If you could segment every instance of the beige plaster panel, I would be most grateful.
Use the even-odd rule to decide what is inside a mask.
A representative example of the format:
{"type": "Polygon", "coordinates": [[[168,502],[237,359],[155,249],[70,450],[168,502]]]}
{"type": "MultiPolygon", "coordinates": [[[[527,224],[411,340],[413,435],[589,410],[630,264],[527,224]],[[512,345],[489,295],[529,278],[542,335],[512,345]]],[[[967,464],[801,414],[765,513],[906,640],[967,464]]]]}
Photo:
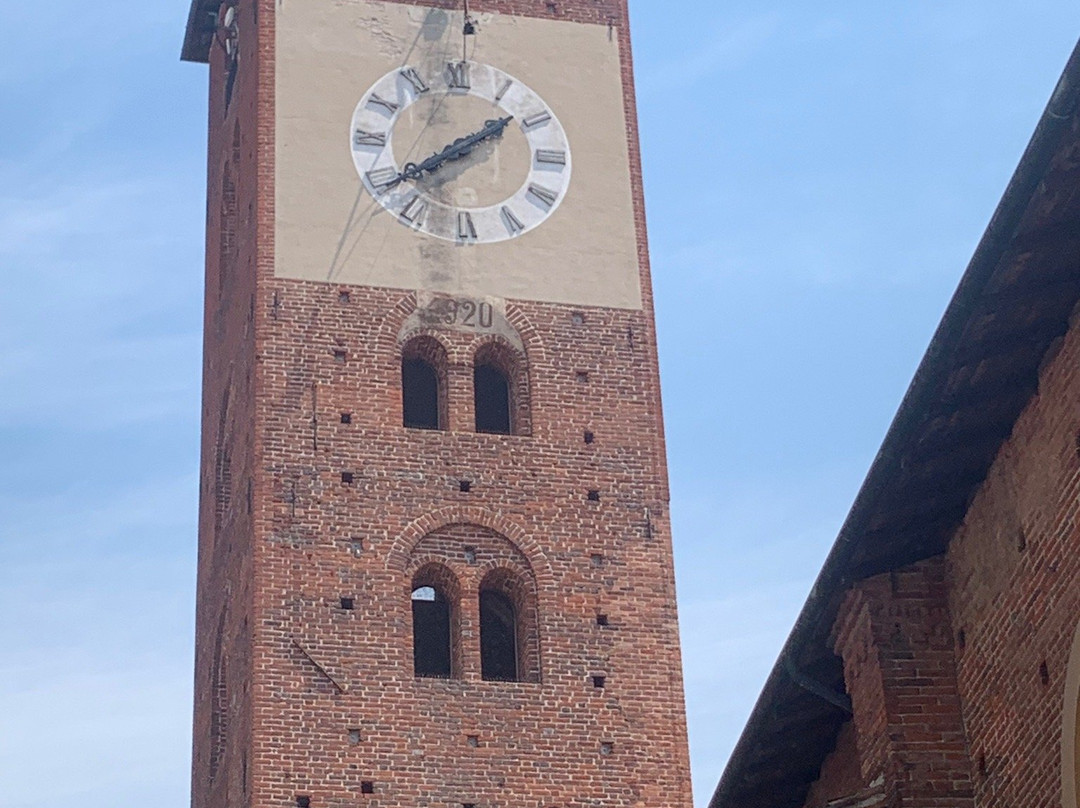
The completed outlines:
{"type": "MultiPolygon", "coordinates": [[[[373,200],[362,184],[351,157],[350,122],[358,101],[381,76],[404,65],[435,65],[462,58],[461,13],[369,0],[283,0],[277,10],[276,273],[279,277],[470,295],[634,309],[642,307],[618,42],[606,26],[483,14],[480,34],[469,40],[468,59],[493,65],[525,83],[549,105],[565,128],[573,160],[573,174],[564,200],[546,222],[515,239],[493,244],[457,244],[410,230],[373,200]]],[[[477,182],[484,182],[483,166],[475,169],[477,182]]],[[[449,132],[467,123],[451,121],[449,132]]]]}

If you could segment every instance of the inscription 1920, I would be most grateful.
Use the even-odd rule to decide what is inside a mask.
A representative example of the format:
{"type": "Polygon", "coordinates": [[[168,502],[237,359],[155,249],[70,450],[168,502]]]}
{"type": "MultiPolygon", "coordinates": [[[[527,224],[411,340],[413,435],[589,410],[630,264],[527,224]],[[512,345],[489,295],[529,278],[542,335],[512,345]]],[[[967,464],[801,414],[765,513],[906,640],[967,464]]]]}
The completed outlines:
{"type": "Polygon", "coordinates": [[[429,327],[462,327],[470,329],[491,329],[494,325],[495,314],[493,305],[488,301],[466,298],[436,297],[424,308],[419,311],[422,322],[429,327]]]}

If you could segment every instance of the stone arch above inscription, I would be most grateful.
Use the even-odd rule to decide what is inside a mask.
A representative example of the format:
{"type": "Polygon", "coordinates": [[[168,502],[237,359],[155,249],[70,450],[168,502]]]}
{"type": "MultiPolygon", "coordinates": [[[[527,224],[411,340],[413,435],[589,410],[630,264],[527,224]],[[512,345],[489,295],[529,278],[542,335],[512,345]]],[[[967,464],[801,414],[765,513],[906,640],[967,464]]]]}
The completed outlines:
{"type": "Polygon", "coordinates": [[[405,320],[399,331],[398,339],[407,334],[417,331],[449,331],[471,335],[497,335],[509,343],[524,355],[525,345],[521,335],[507,317],[505,301],[497,298],[460,296],[450,296],[421,291],[416,294],[416,308],[405,320]]]}

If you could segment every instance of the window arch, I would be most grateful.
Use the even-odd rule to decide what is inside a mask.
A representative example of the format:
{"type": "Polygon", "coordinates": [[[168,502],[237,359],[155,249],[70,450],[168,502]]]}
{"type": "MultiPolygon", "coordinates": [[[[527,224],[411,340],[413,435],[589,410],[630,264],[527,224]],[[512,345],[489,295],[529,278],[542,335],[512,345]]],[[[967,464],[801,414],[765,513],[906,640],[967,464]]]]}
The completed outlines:
{"type": "Polygon", "coordinates": [[[414,575],[410,586],[413,635],[413,659],[414,675],[423,678],[457,678],[460,674],[460,645],[459,586],[452,572],[442,565],[433,563],[424,566],[414,575]]]}
{"type": "Polygon", "coordinates": [[[410,428],[437,430],[445,430],[447,426],[446,372],[448,364],[446,350],[438,340],[427,335],[417,337],[407,342],[403,348],[401,365],[403,426],[410,428]]]}
{"type": "Polygon", "coordinates": [[[524,360],[516,352],[501,341],[491,341],[482,345],[474,354],[474,408],[476,432],[495,434],[528,434],[527,379],[524,360]]]}
{"type": "Polygon", "coordinates": [[[499,568],[488,573],[481,582],[478,593],[480,622],[481,675],[484,680],[539,682],[538,637],[534,588],[528,579],[507,568],[499,568]]]}

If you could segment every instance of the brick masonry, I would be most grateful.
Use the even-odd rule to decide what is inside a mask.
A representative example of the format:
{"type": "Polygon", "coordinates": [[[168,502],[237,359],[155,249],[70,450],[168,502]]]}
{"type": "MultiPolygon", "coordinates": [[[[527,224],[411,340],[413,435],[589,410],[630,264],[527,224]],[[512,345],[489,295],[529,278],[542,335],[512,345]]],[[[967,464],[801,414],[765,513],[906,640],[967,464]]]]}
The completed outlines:
{"type": "Polygon", "coordinates": [[[1074,313],[1071,329],[1041,369],[1039,391],[1016,423],[945,555],[863,582],[852,589],[834,630],[855,712],[805,802],[808,808],[848,805],[853,794],[869,805],[966,806],[1075,806],[1075,795],[1063,795],[1063,782],[1072,783],[1076,773],[1062,770],[1063,728],[1074,726],[1078,693],[1066,691],[1067,668],[1080,614],[1080,408],[1080,322],[1074,313]]]}
{"type": "Polygon", "coordinates": [[[296,805],[305,796],[312,806],[444,807],[690,806],[690,791],[658,372],[626,4],[588,0],[477,2],[471,8],[612,25],[620,39],[644,305],[642,311],[586,309],[532,302],[508,301],[505,320],[520,351],[517,419],[528,435],[484,435],[472,433],[472,358],[494,338],[461,330],[428,329],[446,351],[448,431],[405,430],[401,425],[400,357],[417,296],[397,290],[312,283],[274,278],[274,1],[239,0],[240,58],[233,98],[225,110],[225,54],[211,48],[206,308],[193,798],[195,807],[296,805]],[[460,656],[454,680],[416,679],[412,672],[409,588],[423,565],[437,561],[452,571],[460,589],[460,656]],[[478,662],[477,585],[492,570],[514,571],[513,597],[529,615],[524,682],[482,682],[478,662]]]}

